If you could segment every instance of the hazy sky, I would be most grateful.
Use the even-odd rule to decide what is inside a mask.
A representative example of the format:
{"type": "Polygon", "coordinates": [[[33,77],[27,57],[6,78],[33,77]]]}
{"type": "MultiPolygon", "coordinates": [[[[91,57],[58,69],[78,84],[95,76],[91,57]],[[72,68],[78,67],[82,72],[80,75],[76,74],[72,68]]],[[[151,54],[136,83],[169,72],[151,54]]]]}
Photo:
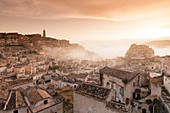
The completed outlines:
{"type": "Polygon", "coordinates": [[[88,40],[108,40],[126,38],[156,38],[170,35],[170,0],[0,0],[0,31],[3,32],[13,31],[17,31],[21,33],[41,33],[44,28],[47,30],[48,36],[51,36],[69,39],[73,41],[88,40]]]}
{"type": "Polygon", "coordinates": [[[88,40],[106,40],[129,39],[140,39],[157,38],[166,36],[170,36],[170,0],[0,0],[0,32],[14,32],[14,31],[25,34],[26,33],[42,33],[42,29],[46,29],[47,35],[52,37],[69,39],[72,42],[82,42],[88,40]]]}

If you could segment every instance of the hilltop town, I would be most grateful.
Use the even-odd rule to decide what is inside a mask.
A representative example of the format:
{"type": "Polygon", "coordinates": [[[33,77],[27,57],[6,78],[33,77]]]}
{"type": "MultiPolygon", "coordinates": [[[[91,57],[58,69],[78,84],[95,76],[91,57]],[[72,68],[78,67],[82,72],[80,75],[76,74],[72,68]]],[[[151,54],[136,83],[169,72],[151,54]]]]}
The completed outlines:
{"type": "Polygon", "coordinates": [[[133,113],[147,113],[155,111],[157,113],[163,112],[164,113],[170,112],[170,56],[155,56],[153,49],[148,46],[132,44],[128,51],[126,53],[124,57],[118,57],[114,59],[103,59],[98,54],[85,50],[80,44],[72,44],[67,40],[61,40],[45,36],[47,31],[43,30],[43,35],[39,34],[34,34],[24,35],[16,33],[0,33],[0,113],[133,113]]]}

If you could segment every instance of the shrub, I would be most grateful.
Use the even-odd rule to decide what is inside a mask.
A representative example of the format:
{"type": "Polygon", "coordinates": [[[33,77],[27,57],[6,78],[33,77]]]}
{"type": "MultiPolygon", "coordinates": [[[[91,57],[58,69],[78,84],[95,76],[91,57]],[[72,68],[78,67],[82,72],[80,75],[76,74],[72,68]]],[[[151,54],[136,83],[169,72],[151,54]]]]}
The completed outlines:
{"type": "Polygon", "coordinates": [[[141,106],[138,106],[138,109],[141,109],[141,106]]]}
{"type": "Polygon", "coordinates": [[[151,99],[147,99],[145,102],[149,105],[152,104],[152,100],[151,99]]]}
{"type": "Polygon", "coordinates": [[[159,100],[155,98],[153,101],[153,104],[159,104],[159,100]]]}

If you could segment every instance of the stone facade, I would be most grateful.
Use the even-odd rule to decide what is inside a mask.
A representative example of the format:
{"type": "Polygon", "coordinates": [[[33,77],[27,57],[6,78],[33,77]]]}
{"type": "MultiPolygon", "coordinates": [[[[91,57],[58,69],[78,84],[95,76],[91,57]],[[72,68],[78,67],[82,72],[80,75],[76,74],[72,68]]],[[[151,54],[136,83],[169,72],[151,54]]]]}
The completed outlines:
{"type": "Polygon", "coordinates": [[[108,67],[106,67],[100,70],[101,75],[103,78],[103,87],[109,88],[110,89],[114,89],[116,92],[116,98],[115,100],[119,102],[125,103],[127,102],[128,104],[131,102],[129,101],[133,99],[133,94],[135,93],[135,89],[139,86],[141,85],[140,75],[133,72],[122,71],[122,70],[110,68],[108,67]]]}
{"type": "Polygon", "coordinates": [[[25,89],[21,88],[11,90],[7,96],[7,100],[1,100],[0,103],[0,113],[63,113],[63,104],[62,100],[56,99],[54,100],[49,93],[48,93],[43,89],[36,87],[29,87],[25,89]]]}
{"type": "Polygon", "coordinates": [[[74,95],[74,113],[123,113],[128,112],[128,111],[125,106],[125,104],[114,101],[115,91],[110,89],[104,88],[98,86],[82,83],[84,84],[79,85],[77,89],[75,90],[74,95]]]}
{"type": "Polygon", "coordinates": [[[165,87],[168,91],[170,94],[170,76],[164,76],[164,85],[165,87]]]}

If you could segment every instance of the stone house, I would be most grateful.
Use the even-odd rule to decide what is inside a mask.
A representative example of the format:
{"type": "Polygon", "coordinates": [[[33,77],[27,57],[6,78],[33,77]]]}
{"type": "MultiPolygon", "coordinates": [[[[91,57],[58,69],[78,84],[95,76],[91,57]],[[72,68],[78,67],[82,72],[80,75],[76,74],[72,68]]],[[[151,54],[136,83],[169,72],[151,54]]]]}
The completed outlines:
{"type": "Polygon", "coordinates": [[[104,68],[100,70],[100,77],[101,83],[99,84],[106,88],[113,89],[116,91],[116,97],[115,95],[116,101],[124,103],[128,103],[129,104],[131,100],[137,97],[140,98],[140,94],[136,94],[138,93],[134,91],[137,89],[138,89],[138,88],[141,84],[140,79],[140,75],[134,72],[125,71],[117,69],[106,67],[104,67],[104,68]]]}
{"type": "Polygon", "coordinates": [[[63,113],[63,104],[62,100],[57,99],[55,100],[53,99],[51,95],[44,90],[40,88],[33,87],[29,87],[31,88],[26,89],[25,95],[27,98],[26,97],[26,102],[27,102],[30,109],[33,113],[38,113],[36,112],[41,113],[63,113]]]}
{"type": "Polygon", "coordinates": [[[53,98],[48,92],[43,89],[36,87],[28,87],[30,88],[22,89],[24,88],[19,88],[14,90],[10,90],[6,100],[0,101],[1,106],[0,109],[0,113],[63,113],[63,101],[59,99],[53,99],[53,98]]]}
{"type": "Polygon", "coordinates": [[[24,56],[22,57],[20,57],[19,60],[21,62],[26,62],[27,60],[28,59],[24,56]]]}
{"type": "Polygon", "coordinates": [[[166,56],[165,58],[164,65],[164,73],[165,71],[164,78],[164,85],[165,87],[168,91],[170,94],[170,56],[166,56]]]}
{"type": "Polygon", "coordinates": [[[6,72],[11,73],[9,72],[14,72],[14,67],[13,66],[9,66],[6,68],[6,72]]]}
{"type": "Polygon", "coordinates": [[[160,76],[156,77],[150,78],[150,84],[151,92],[151,96],[155,96],[159,97],[161,94],[161,89],[163,82],[163,76],[160,76]]]}
{"type": "Polygon", "coordinates": [[[22,64],[17,64],[19,65],[15,65],[14,68],[14,72],[17,73],[25,73],[25,71],[26,65],[22,64]]]}
{"type": "Polygon", "coordinates": [[[51,84],[55,85],[57,88],[60,87],[67,87],[65,86],[70,87],[74,89],[78,87],[77,86],[81,83],[78,81],[72,80],[68,78],[66,77],[68,76],[56,76],[55,78],[54,76],[51,80],[51,84]]]}
{"type": "Polygon", "coordinates": [[[48,70],[49,68],[49,64],[42,64],[37,66],[39,70],[48,70]]]}
{"type": "Polygon", "coordinates": [[[87,73],[83,74],[85,73],[76,74],[72,73],[67,76],[67,77],[73,80],[76,80],[84,82],[87,81],[88,74],[87,73]]]}
{"type": "Polygon", "coordinates": [[[129,110],[124,103],[120,103],[115,101],[114,96],[115,98],[115,91],[113,89],[109,89],[94,85],[88,84],[82,83],[84,84],[79,85],[74,92],[74,113],[122,113],[129,112],[129,110]]]}
{"type": "Polygon", "coordinates": [[[35,85],[38,85],[41,80],[43,84],[44,83],[43,76],[43,75],[47,73],[45,72],[41,72],[33,76],[33,81],[35,85]]]}
{"type": "Polygon", "coordinates": [[[163,77],[161,73],[150,72],[150,82],[151,96],[158,96],[158,98],[161,94],[161,87],[163,84],[163,77]]]}
{"type": "Polygon", "coordinates": [[[8,67],[0,67],[0,73],[5,71],[7,68],[8,67]]]}
{"type": "Polygon", "coordinates": [[[60,81],[62,80],[62,76],[55,76],[57,77],[53,77],[51,80],[51,84],[55,86],[57,88],[61,87],[60,86],[60,81]]]}
{"type": "Polygon", "coordinates": [[[13,90],[9,91],[9,92],[8,96],[6,100],[2,102],[1,103],[0,113],[31,113],[26,103],[25,102],[24,96],[22,95],[20,91],[16,90],[13,90]]]}
{"type": "Polygon", "coordinates": [[[8,63],[17,63],[18,61],[18,57],[8,57],[8,63]]]}
{"type": "Polygon", "coordinates": [[[166,75],[165,77],[164,75],[164,85],[165,87],[168,91],[170,94],[170,75],[166,75]]]}

